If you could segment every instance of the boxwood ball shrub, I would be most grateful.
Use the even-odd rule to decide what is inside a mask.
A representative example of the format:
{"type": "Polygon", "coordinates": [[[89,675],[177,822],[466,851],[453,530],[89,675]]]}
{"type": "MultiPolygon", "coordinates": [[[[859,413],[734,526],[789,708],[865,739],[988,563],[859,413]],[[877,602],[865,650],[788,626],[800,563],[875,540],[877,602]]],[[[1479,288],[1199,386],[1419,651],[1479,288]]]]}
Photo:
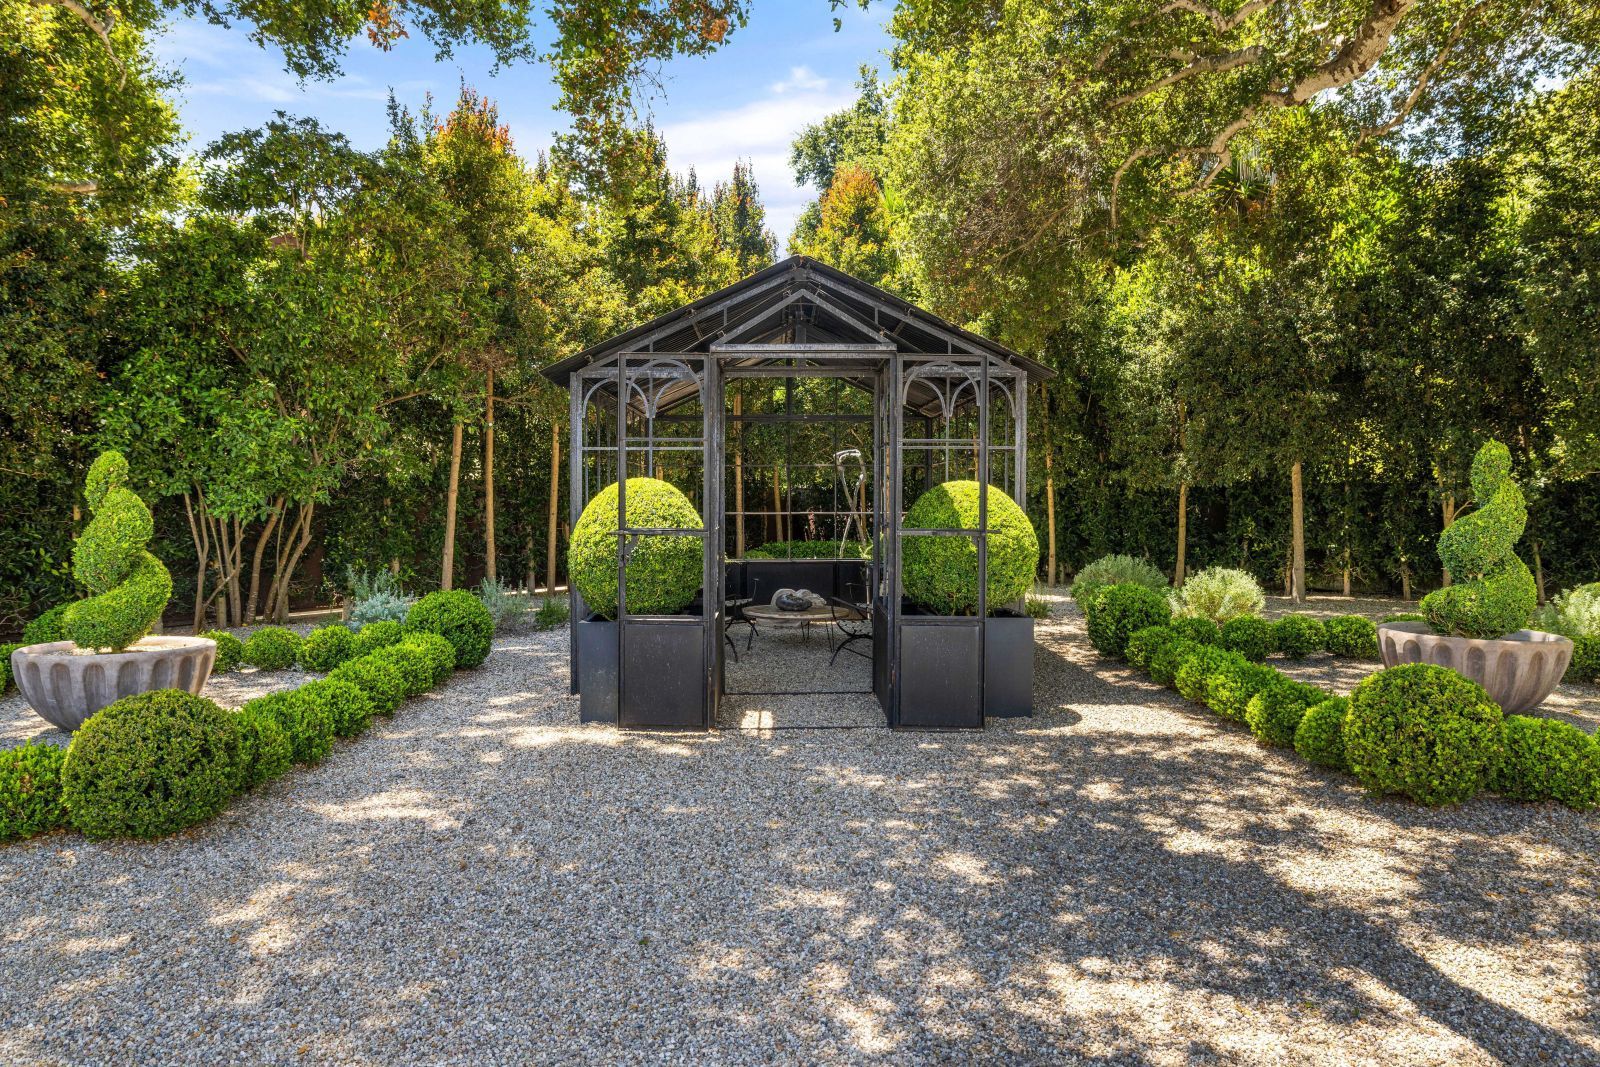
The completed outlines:
{"type": "Polygon", "coordinates": [[[333,718],[330,712],[315,700],[306,698],[301,689],[276,692],[247,702],[242,709],[274,718],[282,728],[288,740],[294,762],[307,765],[317,763],[331,751],[335,734],[333,718]]]}
{"type": "Polygon", "coordinates": [[[315,629],[307,635],[299,650],[299,663],[306,670],[324,674],[355,655],[355,635],[345,625],[333,624],[315,629]]]}
{"type": "Polygon", "coordinates": [[[171,577],[164,566],[145,548],[155,533],[150,508],[126,485],[129,477],[128,463],[119,452],[104,452],[92,463],[86,478],[85,497],[93,516],[74,544],[72,552],[74,577],[89,591],[90,596],[67,606],[60,619],[64,633],[80,648],[120,651],[145,636],[160,618],[172,591],[171,577]]]}
{"type": "Polygon", "coordinates": [[[60,605],[46,611],[24,626],[21,644],[28,645],[66,640],[67,636],[63,628],[62,619],[69,605],[60,605]]]}
{"type": "Polygon", "coordinates": [[[1505,732],[1502,713],[1480,686],[1448,668],[1430,664],[1406,664],[1382,670],[1364,679],[1352,692],[1344,730],[1346,755],[1351,771],[1375,794],[1400,793],[1429,806],[1458,803],[1472,797],[1482,788],[1504,752],[1505,732]]]}
{"type": "Polygon", "coordinates": [[[1243,615],[1231,619],[1221,627],[1221,647],[1237,653],[1254,662],[1263,662],[1273,650],[1273,635],[1272,624],[1259,616],[1243,615]]]}
{"type": "Polygon", "coordinates": [[[1178,637],[1170,627],[1162,625],[1150,625],[1135,631],[1129,638],[1125,648],[1125,657],[1131,666],[1148,671],[1153,655],[1178,637]]]}
{"type": "Polygon", "coordinates": [[[1528,521],[1524,495],[1511,476],[1511,456],[1505,445],[1492,439],[1480,448],[1472,462],[1471,483],[1476,508],[1455,521],[1438,536],[1438,557],[1454,578],[1454,584],[1427,594],[1420,603],[1428,624],[1440,633],[1472,638],[1498,638],[1526,626],[1538,601],[1534,577],[1513,550],[1528,521]]]}
{"type": "MultiPolygon", "coordinates": [[[[957,536],[902,536],[902,582],[907,595],[923,607],[939,615],[972,615],[978,611],[978,551],[974,540],[957,536]]],[[[1003,491],[990,484],[987,494],[988,551],[987,556],[987,602],[990,612],[1024,598],[1032,586],[1038,566],[1039,544],[1033,525],[1023,510],[1003,491]]],[[[905,529],[975,529],[979,522],[979,484],[975,481],[949,481],[933,487],[921,495],[906,514],[905,529]]]]}
{"type": "Polygon", "coordinates": [[[1348,770],[1344,744],[1344,725],[1349,705],[1348,697],[1331,697],[1308,707],[1295,731],[1293,742],[1295,750],[1300,756],[1313,764],[1339,770],[1348,770]]]}
{"type": "Polygon", "coordinates": [[[1226,658],[1219,660],[1205,686],[1208,706],[1219,715],[1236,722],[1245,722],[1248,709],[1253,698],[1283,678],[1276,670],[1263,664],[1251,662],[1237,653],[1225,653],[1226,658]]]}
{"type": "Polygon", "coordinates": [[[407,636],[402,643],[406,647],[416,649],[430,667],[432,684],[437,686],[449,678],[454,669],[456,655],[454,646],[442,636],[429,633],[420,633],[407,636]]]}
{"type": "Polygon", "coordinates": [[[1245,722],[1256,737],[1266,744],[1283,747],[1292,746],[1299,725],[1307,709],[1327,699],[1328,694],[1312,686],[1281,676],[1251,698],[1245,713],[1245,722]]]}
{"type": "MultiPolygon", "coordinates": [[[[630,614],[675,614],[689,604],[702,584],[703,544],[699,537],[660,535],[641,538],[630,558],[626,579],[627,608],[630,614]]],[[[569,539],[568,559],[570,579],[590,611],[603,618],[613,618],[617,615],[618,547],[618,488],[615,482],[596,495],[584,509],[569,539]]],[[[704,526],[697,509],[679,489],[662,480],[639,477],[626,480],[627,525],[634,528],[699,530],[704,526]]],[[[458,662],[461,667],[476,665],[458,662]]]]}
{"type": "Polygon", "coordinates": [[[214,673],[227,673],[237,670],[243,662],[244,644],[238,637],[226,631],[218,630],[209,630],[198,635],[216,642],[217,648],[216,657],[213,667],[214,673]]]}
{"type": "Polygon", "coordinates": [[[363,656],[380,648],[397,643],[404,638],[405,632],[402,623],[398,621],[384,620],[363,625],[355,634],[352,650],[355,657],[363,656]]]}
{"type": "Polygon", "coordinates": [[[1529,801],[1553,800],[1579,810],[1590,810],[1600,804],[1600,743],[1572,724],[1558,720],[1518,715],[1505,717],[1505,754],[1492,775],[1488,788],[1505,797],[1529,801]]]}
{"type": "Polygon", "coordinates": [[[375,658],[375,653],[346,662],[328,674],[328,678],[350,682],[362,690],[372,701],[374,714],[391,715],[405,698],[406,692],[405,680],[392,664],[385,663],[375,658]]]}
{"type": "Polygon", "coordinates": [[[278,717],[265,708],[248,704],[234,714],[240,737],[240,751],[238,767],[238,788],[248,790],[282,775],[293,765],[293,749],[290,736],[278,717]]]}
{"type": "Polygon", "coordinates": [[[300,635],[286,628],[277,626],[267,626],[256,630],[248,636],[243,645],[243,659],[245,663],[264,670],[283,670],[294,666],[298,659],[303,640],[300,635]]]}
{"type": "Polygon", "coordinates": [[[1189,652],[1178,665],[1174,679],[1175,689],[1188,700],[1209,705],[1209,687],[1213,678],[1233,654],[1216,647],[1189,643],[1189,652]]]}
{"type": "Polygon", "coordinates": [[[1265,596],[1258,582],[1250,575],[1242,570],[1220,567],[1211,567],[1200,571],[1187,579],[1182,587],[1171,593],[1175,616],[1207,618],[1221,626],[1235,618],[1247,615],[1259,615],[1265,607],[1265,596]]]}
{"type": "Polygon", "coordinates": [[[89,718],[74,736],[62,766],[62,797],[72,825],[93,839],[126,836],[152,839],[198,823],[220,812],[234,793],[239,779],[240,733],[236,718],[209,700],[170,688],[119,699],[89,718]]]}
{"type": "Polygon", "coordinates": [[[1174,633],[1187,640],[1202,644],[1221,646],[1221,629],[1216,623],[1208,619],[1196,617],[1181,617],[1172,619],[1170,626],[1174,633]]]}
{"type": "Polygon", "coordinates": [[[1102,557],[1086,565],[1075,576],[1070,589],[1070,595],[1081,607],[1089,596],[1101,589],[1120,584],[1133,584],[1143,586],[1157,592],[1165,592],[1168,584],[1165,574],[1153,564],[1146,560],[1127,555],[1114,554],[1102,557]]]}
{"type": "Polygon", "coordinates": [[[1113,586],[1099,591],[1088,601],[1087,632],[1091,644],[1102,654],[1122,658],[1125,654],[1127,644],[1133,633],[1146,627],[1164,625],[1170,621],[1170,610],[1164,596],[1142,586],[1130,585],[1113,586]]]}
{"type": "Polygon", "coordinates": [[[368,726],[375,711],[374,703],[364,690],[349,680],[330,677],[306,685],[295,691],[299,698],[320,709],[328,718],[335,736],[347,738],[359,735],[368,726]]]}
{"type": "Polygon", "coordinates": [[[1321,622],[1311,617],[1298,614],[1290,614],[1280,617],[1271,624],[1274,650],[1292,659],[1302,659],[1322,648],[1325,638],[1324,628],[1321,622]]]}
{"type": "Polygon", "coordinates": [[[451,643],[456,653],[455,665],[459,669],[469,669],[479,666],[489,654],[494,631],[493,618],[481,601],[470,592],[463,590],[431,592],[413,605],[403,625],[404,634],[433,633],[443,637],[451,643]]]}
{"type": "Polygon", "coordinates": [[[1365,617],[1356,615],[1344,615],[1327,620],[1323,623],[1324,637],[1323,648],[1335,657],[1376,660],[1380,655],[1375,624],[1365,617]]]}
{"type": "Polygon", "coordinates": [[[1573,639],[1574,647],[1573,656],[1564,678],[1568,682],[1600,683],[1600,636],[1585,636],[1573,639]]]}
{"type": "Polygon", "coordinates": [[[66,814],[61,795],[61,772],[66,749],[45,743],[28,743],[17,747],[0,751],[0,841],[33,836],[66,824],[66,814]]]}
{"type": "Polygon", "coordinates": [[[376,662],[391,667],[402,680],[406,697],[419,695],[428,691],[433,685],[433,664],[416,646],[409,646],[402,642],[371,654],[369,658],[376,662]]]}
{"type": "Polygon", "coordinates": [[[1149,658],[1149,672],[1153,681],[1165,687],[1175,687],[1177,672],[1194,650],[1210,646],[1202,646],[1178,638],[1174,638],[1157,647],[1149,658]]]}

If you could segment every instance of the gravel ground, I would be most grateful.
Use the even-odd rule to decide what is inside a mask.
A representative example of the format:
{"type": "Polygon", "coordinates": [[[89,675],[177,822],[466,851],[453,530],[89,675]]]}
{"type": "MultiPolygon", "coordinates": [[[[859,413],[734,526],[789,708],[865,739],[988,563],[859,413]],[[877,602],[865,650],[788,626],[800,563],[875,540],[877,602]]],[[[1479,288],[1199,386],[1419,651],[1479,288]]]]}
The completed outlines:
{"type": "MultiPolygon", "coordinates": [[[[155,844],[97,844],[66,833],[0,849],[0,1060],[10,1063],[1034,1062],[1423,1064],[1600,1063],[1600,917],[1595,906],[1600,816],[1483,798],[1447,812],[1367,798],[1347,777],[1319,772],[1092,655],[1073,609],[1040,626],[1039,716],[968,734],[770,728],[825,714],[866,725],[862,696],[736,697],[772,719],[707,735],[649,735],[581,725],[566,687],[565,632],[500,638],[487,664],[414,701],[315,768],[295,770],[200,828],[155,844]]],[[[298,678],[288,673],[229,678],[226,699],[298,678]]],[[[9,737],[30,736],[26,708],[13,697],[0,704],[9,737]]],[[[1600,692],[1563,690],[1577,717],[1595,720],[1600,692]]]]}

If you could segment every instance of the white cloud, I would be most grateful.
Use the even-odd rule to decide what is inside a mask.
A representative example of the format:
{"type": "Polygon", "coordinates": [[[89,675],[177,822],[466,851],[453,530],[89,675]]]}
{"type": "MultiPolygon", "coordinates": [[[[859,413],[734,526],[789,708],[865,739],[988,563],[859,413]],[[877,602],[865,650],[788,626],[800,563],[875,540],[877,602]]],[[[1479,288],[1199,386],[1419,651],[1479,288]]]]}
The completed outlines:
{"type": "Polygon", "coordinates": [[[788,78],[772,84],[769,89],[776,94],[783,94],[791,91],[818,92],[826,90],[830,80],[819,75],[808,66],[802,65],[790,68],[788,78]]]}

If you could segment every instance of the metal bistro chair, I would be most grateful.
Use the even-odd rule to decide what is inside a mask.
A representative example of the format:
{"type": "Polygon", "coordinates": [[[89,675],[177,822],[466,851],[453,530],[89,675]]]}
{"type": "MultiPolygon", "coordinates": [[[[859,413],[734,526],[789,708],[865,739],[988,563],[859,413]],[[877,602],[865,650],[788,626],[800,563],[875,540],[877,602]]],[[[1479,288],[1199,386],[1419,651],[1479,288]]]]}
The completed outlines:
{"type": "Polygon", "coordinates": [[[864,606],[836,596],[829,595],[824,598],[832,611],[831,621],[843,637],[834,649],[829,662],[830,669],[840,653],[848,649],[854,654],[872,660],[870,645],[867,651],[848,647],[859,641],[870,642],[872,631],[870,614],[864,606]]]}
{"type": "Polygon", "coordinates": [[[726,615],[724,636],[733,652],[735,663],[739,662],[739,655],[735,639],[728,631],[739,625],[749,626],[746,649],[748,653],[757,633],[756,623],[744,614],[744,607],[754,601],[746,598],[736,600],[730,600],[725,603],[726,615]]]}

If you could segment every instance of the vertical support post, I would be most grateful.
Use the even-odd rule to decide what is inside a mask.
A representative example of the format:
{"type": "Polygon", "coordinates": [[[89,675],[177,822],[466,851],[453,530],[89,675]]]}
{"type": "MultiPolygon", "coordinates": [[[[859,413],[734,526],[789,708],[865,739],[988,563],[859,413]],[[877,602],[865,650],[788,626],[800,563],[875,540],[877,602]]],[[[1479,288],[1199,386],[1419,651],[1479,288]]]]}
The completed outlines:
{"type": "Polygon", "coordinates": [[[618,560],[617,571],[617,691],[616,702],[619,724],[622,718],[625,700],[627,608],[625,582],[630,543],[626,518],[627,444],[626,412],[627,406],[627,356],[621,353],[617,356],[615,436],[616,468],[618,492],[617,501],[618,560]]]}
{"type": "Polygon", "coordinates": [[[701,379],[703,489],[702,496],[702,523],[704,528],[702,618],[705,654],[704,701],[707,728],[714,726],[722,685],[722,627],[725,588],[723,559],[725,548],[724,521],[724,385],[719,358],[707,353],[704,360],[701,379]]]}
{"type": "Polygon", "coordinates": [[[978,401],[978,480],[979,484],[977,552],[978,562],[978,626],[979,630],[978,659],[980,673],[979,696],[980,701],[979,718],[981,724],[985,717],[987,682],[986,641],[988,625],[988,523],[989,455],[990,375],[990,357],[985,353],[981,361],[978,401]]]}
{"type": "MultiPolygon", "coordinates": [[[[575,373],[569,380],[569,530],[575,528],[585,502],[583,477],[585,400],[587,389],[584,377],[575,373]]],[[[576,585],[569,577],[569,692],[578,693],[580,675],[578,626],[583,607],[576,585]]],[[[549,578],[552,595],[554,590],[554,573],[549,578]]]]}
{"type": "Polygon", "coordinates": [[[896,728],[900,720],[901,506],[903,498],[902,442],[904,430],[904,404],[903,357],[898,351],[890,356],[890,381],[892,385],[888,413],[889,434],[886,455],[890,483],[886,510],[887,532],[885,550],[888,632],[884,646],[888,657],[889,725],[896,728]]]}
{"type": "Polygon", "coordinates": [[[1014,466],[1013,500],[1026,512],[1027,480],[1028,409],[1027,404],[1028,381],[1025,374],[1017,374],[1012,377],[1013,418],[1015,433],[1013,460],[1014,466]]]}

